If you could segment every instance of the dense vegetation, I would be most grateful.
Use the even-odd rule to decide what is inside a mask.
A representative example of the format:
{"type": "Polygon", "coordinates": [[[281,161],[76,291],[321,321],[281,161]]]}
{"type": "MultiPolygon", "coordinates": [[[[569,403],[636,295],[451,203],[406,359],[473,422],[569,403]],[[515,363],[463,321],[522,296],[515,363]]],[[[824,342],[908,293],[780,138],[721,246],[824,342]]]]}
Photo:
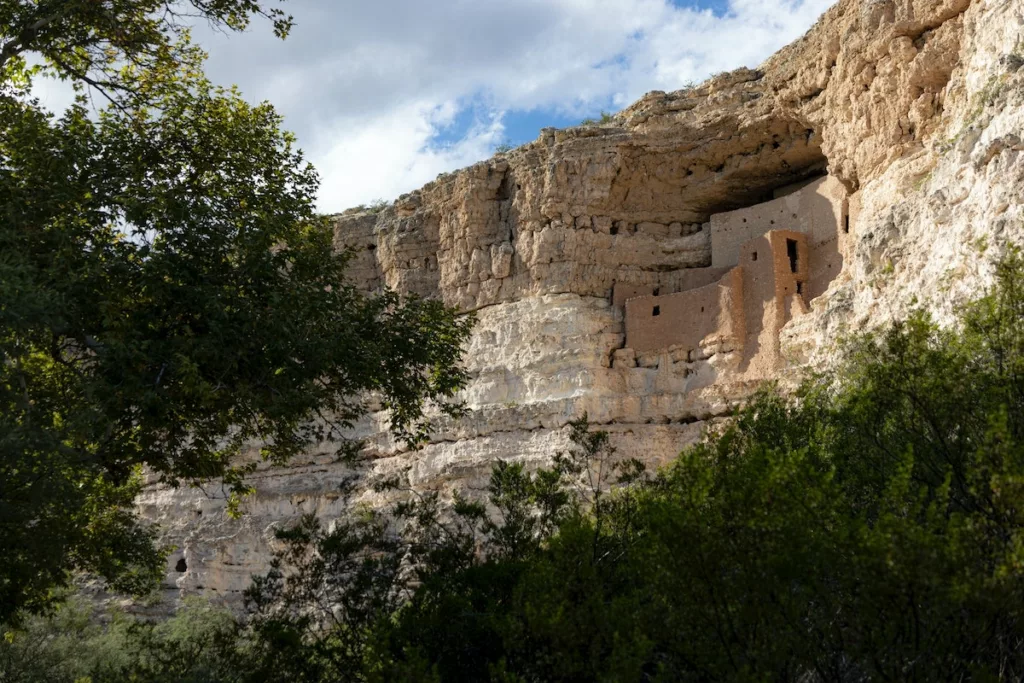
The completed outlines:
{"type": "Polygon", "coordinates": [[[1014,254],[999,267],[997,288],[964,311],[957,329],[940,329],[921,312],[881,333],[851,340],[841,369],[808,380],[793,397],[764,389],[723,430],[683,453],[671,467],[650,476],[637,463],[616,459],[605,434],[574,423],[575,450],[557,457],[551,469],[530,473],[511,463],[494,466],[488,508],[462,500],[446,515],[435,498],[414,496],[387,513],[357,511],[328,530],[311,518],[280,534],[285,545],[272,571],[252,584],[242,620],[196,605],[156,627],[119,618],[107,629],[87,625],[68,606],[10,635],[0,652],[0,680],[44,680],[20,673],[51,667],[48,680],[285,681],[493,680],[498,681],[731,681],[1020,680],[1024,675],[1024,388],[1024,262],[1014,254]]]}
{"type": "Polygon", "coordinates": [[[333,439],[368,408],[363,399],[370,391],[389,410],[396,434],[414,441],[425,427],[423,405],[429,399],[454,412],[448,400],[464,380],[457,362],[471,322],[436,302],[362,295],[343,279],[348,254],[334,252],[330,226],[314,209],[318,180],[269,104],[250,105],[235,91],[215,87],[202,76],[203,53],[189,42],[188,23],[205,20],[216,28],[241,30],[253,16],[265,16],[283,36],[291,18],[254,0],[1,0],[0,16],[0,549],[0,620],[44,608],[74,570],[96,573],[117,591],[146,592],[163,570],[163,553],[131,510],[143,467],[171,485],[221,478],[236,497],[246,492],[245,475],[255,463],[240,464],[239,453],[258,442],[264,458],[282,462],[314,441],[333,439]],[[47,76],[75,87],[76,103],[58,116],[43,109],[31,87],[47,76]]]}

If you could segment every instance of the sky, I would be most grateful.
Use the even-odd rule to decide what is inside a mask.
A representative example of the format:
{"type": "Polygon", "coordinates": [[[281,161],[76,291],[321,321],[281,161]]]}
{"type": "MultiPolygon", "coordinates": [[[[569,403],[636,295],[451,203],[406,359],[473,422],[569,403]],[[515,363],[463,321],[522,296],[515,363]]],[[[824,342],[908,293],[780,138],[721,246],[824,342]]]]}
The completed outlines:
{"type": "Polygon", "coordinates": [[[329,213],[380,199],[390,200],[445,173],[489,157],[500,144],[518,145],[535,139],[543,126],[567,127],[604,111],[617,112],[651,90],[675,91],[719,71],[757,65],[778,49],[802,35],[835,0],[289,0],[281,6],[295,17],[296,27],[285,41],[275,38],[268,23],[256,21],[245,34],[223,34],[199,25],[193,36],[210,54],[206,73],[218,84],[237,84],[250,101],[271,100],[322,177],[318,208],[329,213]]]}

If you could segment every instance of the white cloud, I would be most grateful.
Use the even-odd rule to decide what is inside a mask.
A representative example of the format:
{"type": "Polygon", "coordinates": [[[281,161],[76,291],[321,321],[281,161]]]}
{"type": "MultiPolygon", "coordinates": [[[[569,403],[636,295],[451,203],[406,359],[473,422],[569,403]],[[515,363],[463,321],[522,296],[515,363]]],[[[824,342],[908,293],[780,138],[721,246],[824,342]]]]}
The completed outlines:
{"type": "Polygon", "coordinates": [[[325,210],[337,210],[381,198],[389,199],[432,180],[440,173],[471,164],[485,157],[502,138],[503,128],[500,117],[494,116],[488,121],[478,121],[458,140],[450,145],[441,146],[430,144],[436,133],[452,123],[459,106],[452,100],[437,106],[427,103],[414,103],[393,109],[379,116],[342,120],[317,132],[320,152],[314,159],[324,181],[325,210]]]}
{"type": "MultiPolygon", "coordinates": [[[[333,211],[411,190],[438,175],[486,157],[504,136],[503,117],[517,112],[540,111],[579,119],[611,105],[621,109],[649,90],[675,90],[718,71],[756,65],[776,50],[800,36],[834,0],[730,0],[721,15],[679,7],[668,0],[290,0],[283,6],[296,17],[297,28],[284,43],[257,21],[247,34],[221,34],[197,29],[196,38],[211,54],[208,71],[217,82],[238,84],[249,99],[273,101],[322,175],[321,209],[333,211]],[[472,104],[472,111],[488,110],[484,120],[473,122],[453,143],[441,144],[459,114],[472,104]]],[[[56,89],[47,95],[57,103],[62,95],[56,89]]]]}

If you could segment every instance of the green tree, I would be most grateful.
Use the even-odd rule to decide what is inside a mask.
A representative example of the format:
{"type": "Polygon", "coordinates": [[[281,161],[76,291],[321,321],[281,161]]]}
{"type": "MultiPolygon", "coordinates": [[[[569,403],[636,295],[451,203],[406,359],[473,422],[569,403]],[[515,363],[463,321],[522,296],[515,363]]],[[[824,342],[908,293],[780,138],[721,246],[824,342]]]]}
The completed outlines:
{"type": "Polygon", "coordinates": [[[236,460],[243,449],[258,445],[264,458],[280,463],[317,440],[334,440],[347,452],[343,431],[368,410],[367,395],[388,412],[396,435],[415,443],[427,430],[426,401],[453,415],[460,408],[450,400],[465,379],[457,361],[472,321],[434,301],[363,295],[344,279],[347,253],[335,251],[328,224],[314,209],[318,180],[269,104],[249,105],[236,91],[212,86],[202,75],[203,52],[190,43],[186,22],[198,17],[230,29],[243,29],[253,15],[269,17],[279,35],[287,34],[291,18],[254,0],[194,0],[171,3],[154,0],[19,0],[0,4],[0,432],[0,621],[44,606],[73,569],[96,572],[118,590],[144,592],[162,569],[162,555],[131,510],[144,467],[170,485],[222,478],[236,497],[248,491],[243,476],[256,465],[236,460]],[[69,81],[79,93],[76,103],[59,117],[45,111],[31,93],[32,83],[45,75],[69,81]],[[91,98],[103,98],[104,108],[89,108],[91,98]]]}

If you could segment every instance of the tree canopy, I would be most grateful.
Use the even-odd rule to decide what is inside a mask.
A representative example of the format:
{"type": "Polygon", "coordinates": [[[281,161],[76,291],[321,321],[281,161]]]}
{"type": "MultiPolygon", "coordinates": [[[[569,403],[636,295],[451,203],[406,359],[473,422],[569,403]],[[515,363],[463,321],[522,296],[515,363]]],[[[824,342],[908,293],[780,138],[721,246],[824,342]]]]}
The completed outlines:
{"type": "Polygon", "coordinates": [[[72,570],[96,572],[118,590],[145,591],[163,570],[162,553],[131,510],[144,468],[171,485],[222,478],[236,497],[248,490],[243,477],[255,464],[239,465],[239,452],[257,443],[265,458],[280,463],[320,439],[335,439],[342,449],[344,430],[373,404],[388,411],[395,434],[414,443],[426,429],[425,402],[456,413],[452,397],[465,379],[458,360],[472,321],[434,301],[362,293],[344,278],[348,253],[334,249],[329,222],[315,210],[319,180],[270,104],[249,104],[236,90],[212,85],[202,74],[203,52],[190,42],[188,23],[202,20],[230,30],[244,29],[252,17],[265,17],[283,37],[292,22],[279,8],[253,0],[10,0],[0,5],[0,443],[0,618],[44,606],[72,570]],[[79,96],[69,110],[56,114],[44,110],[31,86],[44,76],[69,82],[79,96]]]}

